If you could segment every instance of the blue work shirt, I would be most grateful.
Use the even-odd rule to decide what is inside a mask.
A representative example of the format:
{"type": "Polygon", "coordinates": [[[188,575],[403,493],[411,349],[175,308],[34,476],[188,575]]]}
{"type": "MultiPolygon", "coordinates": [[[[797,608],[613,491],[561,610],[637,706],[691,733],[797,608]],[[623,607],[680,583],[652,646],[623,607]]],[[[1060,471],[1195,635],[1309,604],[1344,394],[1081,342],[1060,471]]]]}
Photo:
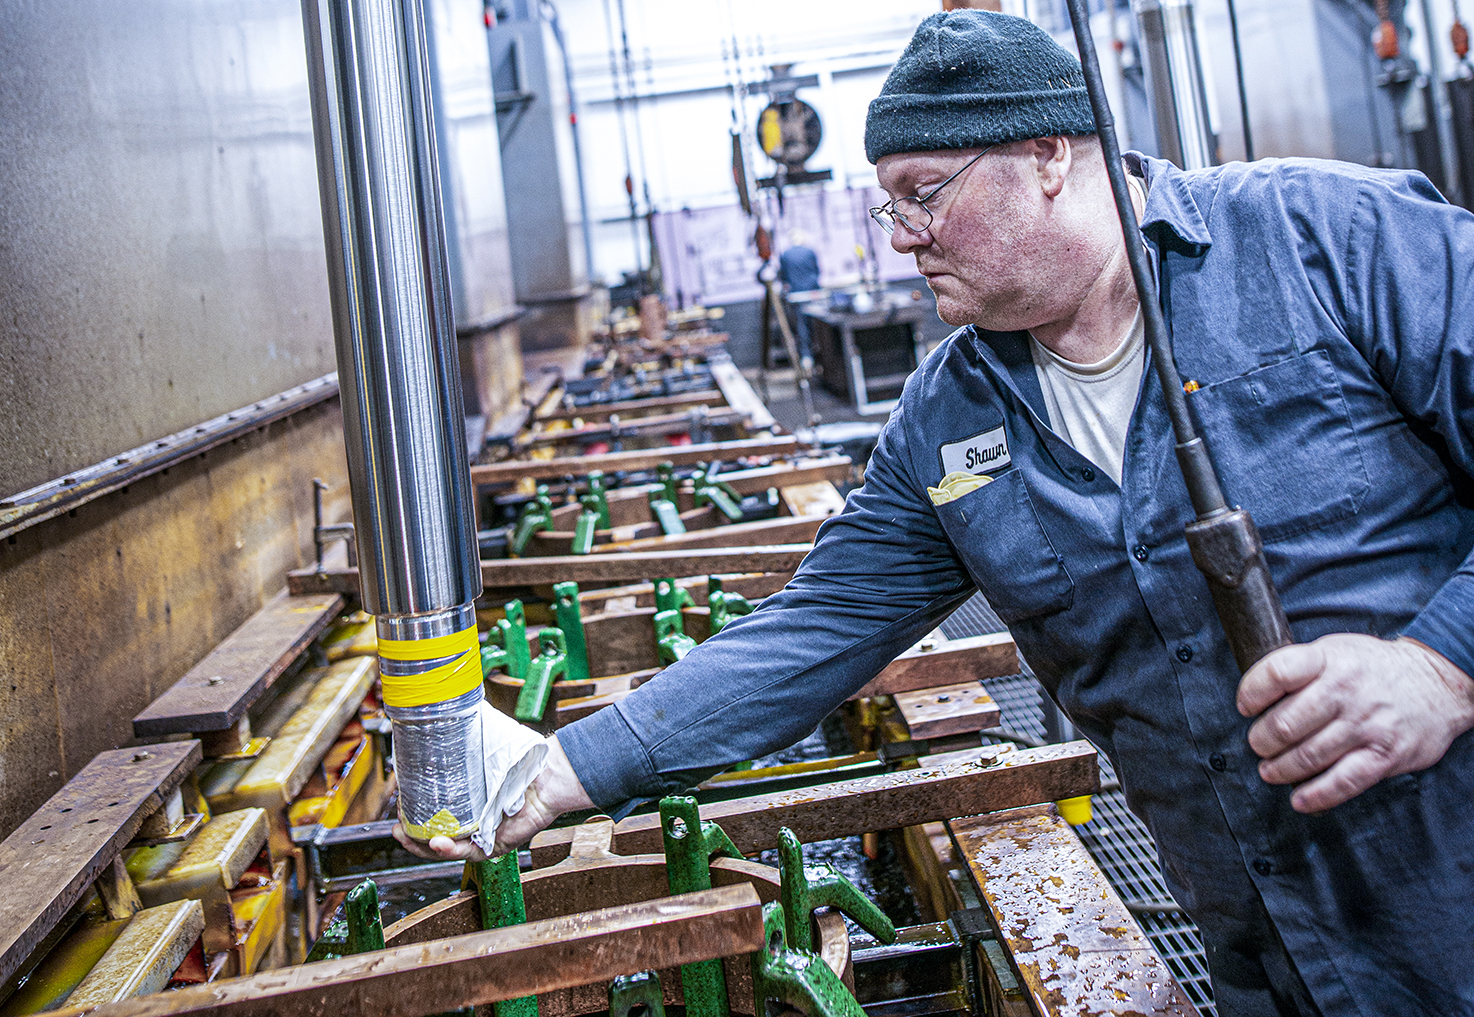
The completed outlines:
{"type": "MultiPolygon", "coordinates": [[[[1079,728],[1113,761],[1131,807],[1152,829],[1172,892],[1200,926],[1224,1015],[1297,1012],[1265,985],[1293,995],[1285,950],[1324,1015],[1474,1013],[1474,732],[1459,737],[1435,767],[1386,780],[1345,804],[1314,816],[1294,812],[1288,787],[1264,784],[1234,701],[1240,677],[1205,582],[1190,560],[1183,529],[1192,516],[1156,374],[1149,362],[1127,434],[1122,486],[1050,431],[1025,337],[966,328],[949,337],[913,375],[845,512],[828,522],[790,585],[619,704],[560,731],[560,740],[592,800],[610,810],[689,786],[704,775],[795,741],[978,588],[985,594],[1039,678],[1079,728]],[[939,507],[927,495],[970,449],[992,482],[939,507]]],[[[1339,632],[1413,636],[1474,675],[1474,215],[1446,204],[1422,175],[1325,162],[1269,160],[1192,172],[1130,156],[1150,184],[1143,220],[1182,379],[1197,383],[1188,403],[1213,452],[1228,500],[1253,512],[1297,642],[1339,632]]]]}

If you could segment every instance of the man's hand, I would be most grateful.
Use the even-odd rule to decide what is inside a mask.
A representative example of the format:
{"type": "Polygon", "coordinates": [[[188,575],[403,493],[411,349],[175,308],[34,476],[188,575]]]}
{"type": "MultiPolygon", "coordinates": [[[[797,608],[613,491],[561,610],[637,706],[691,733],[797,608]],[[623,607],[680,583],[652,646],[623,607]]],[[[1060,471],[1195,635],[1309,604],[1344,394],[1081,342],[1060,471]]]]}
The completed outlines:
{"type": "MultiPolygon", "coordinates": [[[[498,827],[495,842],[495,854],[499,856],[524,844],[564,812],[591,807],[592,803],[555,737],[549,740],[548,764],[526,791],[524,807],[512,816],[505,817],[498,827]]],[[[459,841],[445,836],[434,837],[427,844],[411,840],[400,823],[396,822],[392,835],[407,850],[419,857],[431,860],[485,860],[486,854],[470,840],[459,841]]]]}
{"type": "Polygon", "coordinates": [[[1249,729],[1249,745],[1262,759],[1258,773],[1270,784],[1299,784],[1290,800],[1297,812],[1314,813],[1339,805],[1386,778],[1427,768],[1439,760],[1455,737],[1474,726],[1474,680],[1440,654],[1408,637],[1388,641],[1365,635],[1337,634],[1274,651],[1247,671],[1238,689],[1237,706],[1245,717],[1260,717],[1249,729]]]}

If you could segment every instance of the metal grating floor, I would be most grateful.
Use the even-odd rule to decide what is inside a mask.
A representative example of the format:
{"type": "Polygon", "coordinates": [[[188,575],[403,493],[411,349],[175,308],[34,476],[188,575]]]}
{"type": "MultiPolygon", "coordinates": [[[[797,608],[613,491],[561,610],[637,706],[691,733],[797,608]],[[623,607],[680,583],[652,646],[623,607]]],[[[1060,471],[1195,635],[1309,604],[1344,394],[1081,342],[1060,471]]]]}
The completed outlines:
{"type": "MultiPolygon", "coordinates": [[[[1162,902],[1174,910],[1135,914],[1140,924],[1204,1017],[1216,1017],[1203,947],[1195,924],[1177,908],[1165,886],[1151,836],[1143,825],[1127,808],[1121,790],[1110,790],[1095,796],[1093,821],[1075,829],[1086,847],[1118,893],[1129,903],[1162,902]]],[[[1021,735],[1041,739],[1046,737],[1041,689],[1028,674],[986,680],[983,684],[1000,708],[1003,727],[1021,735]]],[[[1004,630],[1005,627],[980,594],[965,602],[940,628],[950,639],[1004,630]]],[[[1115,781],[1109,762],[1102,758],[1102,781],[1115,781]]]]}

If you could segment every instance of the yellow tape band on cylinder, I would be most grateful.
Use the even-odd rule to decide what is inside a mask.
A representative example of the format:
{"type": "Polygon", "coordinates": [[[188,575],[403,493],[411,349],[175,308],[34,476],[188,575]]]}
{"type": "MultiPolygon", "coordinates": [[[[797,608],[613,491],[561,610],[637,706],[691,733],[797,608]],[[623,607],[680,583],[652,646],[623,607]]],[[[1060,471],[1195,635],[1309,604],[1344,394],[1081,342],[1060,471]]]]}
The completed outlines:
{"type": "Polygon", "coordinates": [[[465,630],[445,636],[418,640],[393,640],[378,638],[378,652],[382,659],[399,663],[430,662],[455,658],[415,674],[390,675],[380,668],[384,704],[391,707],[413,707],[448,701],[471,691],[479,686],[483,681],[477,628],[473,625],[465,630]]]}

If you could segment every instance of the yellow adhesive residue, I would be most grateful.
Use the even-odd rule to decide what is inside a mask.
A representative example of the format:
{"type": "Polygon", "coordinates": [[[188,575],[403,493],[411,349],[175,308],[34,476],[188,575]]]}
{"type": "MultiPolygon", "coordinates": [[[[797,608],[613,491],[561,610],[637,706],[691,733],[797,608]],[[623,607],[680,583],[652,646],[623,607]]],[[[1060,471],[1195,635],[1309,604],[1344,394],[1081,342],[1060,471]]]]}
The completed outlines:
{"type": "Polygon", "coordinates": [[[928,487],[928,492],[934,505],[941,505],[955,500],[991,482],[993,478],[986,476],[979,476],[960,471],[953,471],[945,476],[938,487],[928,487]]]}
{"type": "Polygon", "coordinates": [[[480,686],[483,679],[476,626],[472,626],[447,636],[418,640],[377,640],[381,659],[398,665],[380,667],[384,705],[392,707],[412,707],[448,701],[470,692],[480,686]],[[405,670],[406,663],[424,665],[412,674],[390,675],[389,670],[405,670]]]}
{"type": "MultiPolygon", "coordinates": [[[[218,815],[207,824],[171,859],[173,853],[144,848],[128,860],[127,866],[136,883],[140,898],[147,907],[188,898],[199,898],[207,889],[224,890],[232,889],[267,842],[268,826],[266,813],[257,807],[218,815]],[[162,863],[168,866],[162,873],[158,871],[162,863]]],[[[176,848],[180,845],[160,845],[159,848],[176,848]]]]}
{"type": "Polygon", "coordinates": [[[333,627],[322,639],[322,650],[330,663],[354,656],[374,656],[378,653],[375,621],[371,617],[358,611],[333,627]]]}
{"type": "Polygon", "coordinates": [[[456,837],[469,835],[478,829],[479,824],[473,823],[463,827],[452,813],[446,809],[442,809],[423,825],[409,823],[401,814],[401,819],[408,835],[414,840],[425,842],[436,836],[456,837]]]}

